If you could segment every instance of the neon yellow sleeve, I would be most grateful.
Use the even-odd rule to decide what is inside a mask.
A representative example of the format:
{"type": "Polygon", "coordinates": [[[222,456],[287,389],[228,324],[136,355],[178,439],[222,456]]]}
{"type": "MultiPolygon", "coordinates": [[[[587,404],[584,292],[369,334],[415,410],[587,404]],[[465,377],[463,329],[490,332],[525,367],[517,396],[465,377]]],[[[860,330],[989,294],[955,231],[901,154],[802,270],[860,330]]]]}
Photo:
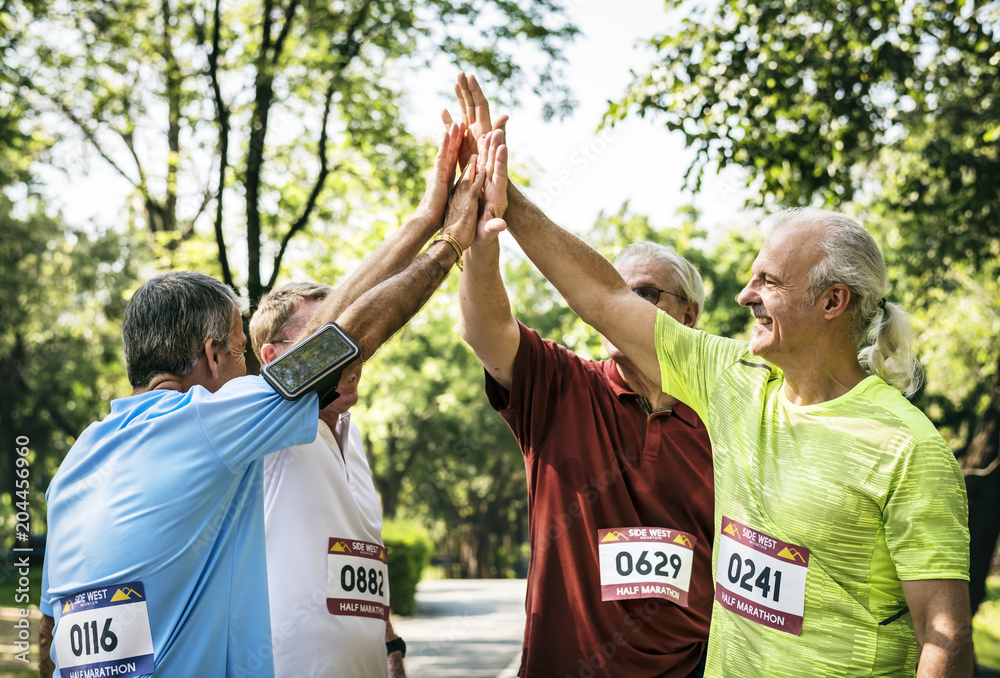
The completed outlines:
{"type": "Polygon", "coordinates": [[[661,373],[661,387],[663,391],[681,400],[697,412],[701,418],[707,421],[709,410],[709,396],[720,374],[739,360],[748,351],[746,342],[729,339],[686,327],[661,310],[657,314],[655,330],[655,345],[661,373]]]}
{"type": "Polygon", "coordinates": [[[952,452],[939,435],[918,441],[911,453],[903,457],[897,471],[897,481],[884,510],[886,541],[900,580],[953,579],[969,580],[969,541],[967,500],[963,478],[952,452]]]}

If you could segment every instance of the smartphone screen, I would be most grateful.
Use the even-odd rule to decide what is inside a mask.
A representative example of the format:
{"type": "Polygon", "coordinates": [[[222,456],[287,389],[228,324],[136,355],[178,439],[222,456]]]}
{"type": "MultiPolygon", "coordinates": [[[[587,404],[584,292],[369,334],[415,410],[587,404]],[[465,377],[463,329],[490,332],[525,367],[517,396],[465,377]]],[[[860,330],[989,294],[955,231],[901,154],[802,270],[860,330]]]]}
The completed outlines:
{"type": "Polygon", "coordinates": [[[339,365],[344,358],[351,356],[354,350],[334,328],[328,327],[319,334],[296,346],[269,365],[267,371],[271,377],[278,381],[287,392],[295,393],[309,385],[331,369],[339,365]]]}

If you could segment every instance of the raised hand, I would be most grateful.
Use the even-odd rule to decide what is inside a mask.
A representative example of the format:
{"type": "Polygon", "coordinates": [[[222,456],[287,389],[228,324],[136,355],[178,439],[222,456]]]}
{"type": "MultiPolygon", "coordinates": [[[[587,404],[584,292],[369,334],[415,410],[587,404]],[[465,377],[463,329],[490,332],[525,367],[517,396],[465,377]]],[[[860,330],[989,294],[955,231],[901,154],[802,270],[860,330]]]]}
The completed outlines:
{"type": "Polygon", "coordinates": [[[438,152],[435,159],[433,168],[428,176],[425,192],[415,214],[425,218],[432,224],[440,224],[444,217],[449,198],[454,187],[455,170],[459,151],[464,139],[466,128],[464,123],[459,124],[451,123],[447,127],[438,152]]]}
{"type": "Polygon", "coordinates": [[[487,173],[478,171],[477,156],[472,155],[463,174],[455,188],[447,208],[442,233],[455,239],[464,251],[475,240],[478,217],[479,200],[487,173]]]}
{"type": "MultiPolygon", "coordinates": [[[[463,72],[458,75],[455,90],[463,120],[468,130],[463,139],[459,155],[460,166],[464,169],[470,156],[476,152],[478,142],[481,138],[494,129],[504,129],[509,116],[505,115],[501,116],[491,128],[491,123],[489,102],[486,98],[474,75],[467,75],[463,72]]],[[[442,113],[442,119],[446,126],[453,124],[452,116],[445,109],[442,113]]]]}
{"type": "Polygon", "coordinates": [[[506,229],[506,223],[502,217],[507,207],[507,148],[504,144],[504,131],[498,128],[479,139],[479,158],[487,159],[480,164],[479,170],[484,176],[482,206],[482,211],[477,226],[477,239],[485,240],[491,237],[495,238],[500,232],[506,229]]]}

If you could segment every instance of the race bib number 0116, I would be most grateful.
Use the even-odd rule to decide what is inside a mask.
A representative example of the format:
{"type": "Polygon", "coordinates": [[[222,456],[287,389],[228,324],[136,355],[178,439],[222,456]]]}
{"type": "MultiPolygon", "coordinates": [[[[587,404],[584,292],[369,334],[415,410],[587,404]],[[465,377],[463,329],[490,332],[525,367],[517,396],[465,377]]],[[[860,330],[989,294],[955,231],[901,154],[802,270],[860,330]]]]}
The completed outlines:
{"type": "Polygon", "coordinates": [[[602,600],[649,598],[662,598],[687,608],[696,538],[688,533],[666,528],[636,527],[598,530],[598,543],[602,600]]]}
{"type": "Polygon", "coordinates": [[[330,538],[328,549],[328,591],[327,606],[330,613],[336,615],[361,616],[388,620],[389,601],[386,550],[381,544],[343,538],[330,538]]]}
{"type": "Polygon", "coordinates": [[[808,548],[780,541],[723,516],[721,524],[719,551],[716,572],[716,600],[731,612],[766,626],[796,635],[801,633],[803,619],[805,590],[809,556],[808,548]]]}
{"type": "Polygon", "coordinates": [[[127,677],[154,673],[154,655],[144,589],[141,581],[92,589],[58,600],[61,609],[54,637],[55,654],[61,678],[85,678],[105,676],[127,677]]]}

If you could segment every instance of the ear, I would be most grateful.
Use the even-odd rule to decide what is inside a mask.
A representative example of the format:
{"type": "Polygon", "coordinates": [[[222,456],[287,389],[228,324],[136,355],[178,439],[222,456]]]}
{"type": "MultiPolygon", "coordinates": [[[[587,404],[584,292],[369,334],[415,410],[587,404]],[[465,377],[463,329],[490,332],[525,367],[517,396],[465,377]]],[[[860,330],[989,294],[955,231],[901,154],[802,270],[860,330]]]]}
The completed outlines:
{"type": "Polygon", "coordinates": [[[219,377],[219,370],[221,354],[218,343],[213,337],[205,341],[205,365],[214,380],[219,377]]]}
{"type": "Polygon", "coordinates": [[[821,301],[825,319],[832,320],[846,313],[851,297],[851,293],[848,287],[842,283],[835,283],[821,296],[821,301]]]}
{"type": "Polygon", "coordinates": [[[700,308],[698,301],[689,301],[683,310],[682,321],[683,325],[693,328],[698,317],[700,308]]]}
{"type": "Polygon", "coordinates": [[[279,350],[275,344],[271,343],[265,343],[261,349],[261,356],[264,364],[270,363],[277,358],[279,354],[279,350]]]}

